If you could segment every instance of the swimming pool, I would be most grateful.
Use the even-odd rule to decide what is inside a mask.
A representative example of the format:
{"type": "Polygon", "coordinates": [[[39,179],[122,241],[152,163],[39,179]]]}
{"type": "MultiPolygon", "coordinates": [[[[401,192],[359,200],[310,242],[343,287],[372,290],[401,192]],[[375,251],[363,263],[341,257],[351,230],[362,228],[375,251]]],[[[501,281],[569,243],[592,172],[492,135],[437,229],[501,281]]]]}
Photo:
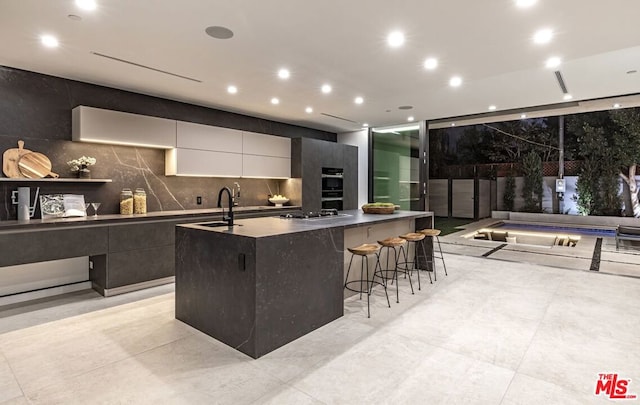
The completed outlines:
{"type": "Polygon", "coordinates": [[[575,234],[602,237],[615,237],[616,232],[615,229],[587,228],[566,226],[562,225],[543,225],[523,223],[509,223],[499,222],[489,227],[491,229],[495,228],[500,229],[520,230],[524,231],[543,232],[558,234],[575,234]]]}
{"type": "Polygon", "coordinates": [[[600,237],[615,237],[615,230],[603,228],[586,228],[567,225],[540,224],[509,222],[503,222],[501,221],[461,236],[468,239],[483,240],[513,244],[522,244],[549,247],[550,248],[554,246],[571,247],[576,246],[583,236],[600,237]]]}

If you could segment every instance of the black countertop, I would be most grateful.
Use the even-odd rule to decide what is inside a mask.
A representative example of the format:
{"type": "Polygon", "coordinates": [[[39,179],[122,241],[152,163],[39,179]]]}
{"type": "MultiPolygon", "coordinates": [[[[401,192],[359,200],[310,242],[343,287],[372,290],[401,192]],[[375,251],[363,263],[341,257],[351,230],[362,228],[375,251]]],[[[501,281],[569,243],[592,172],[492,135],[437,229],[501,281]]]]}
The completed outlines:
{"type": "MultiPolygon", "coordinates": [[[[136,214],[128,215],[112,214],[95,216],[42,219],[32,219],[28,221],[20,221],[14,220],[4,221],[0,221],[0,232],[10,230],[30,230],[40,228],[45,228],[63,226],[80,226],[93,225],[91,226],[132,222],[158,220],[167,220],[211,215],[212,216],[218,216],[222,214],[223,209],[219,208],[209,208],[207,209],[179,210],[150,212],[146,214],[136,214]]],[[[233,207],[234,214],[249,214],[255,212],[263,212],[274,211],[274,215],[283,210],[300,210],[300,206],[286,206],[282,207],[268,206],[249,206],[245,207],[233,207]]],[[[228,210],[224,208],[225,214],[228,210]]]]}
{"type": "Polygon", "coordinates": [[[278,216],[246,219],[241,219],[234,221],[235,225],[230,228],[226,226],[208,227],[207,222],[178,225],[182,227],[196,230],[223,233],[252,238],[258,238],[265,237],[337,227],[350,228],[391,221],[429,217],[433,217],[433,212],[425,211],[397,211],[392,214],[366,214],[359,210],[341,211],[342,216],[301,219],[283,218],[278,216]]]}

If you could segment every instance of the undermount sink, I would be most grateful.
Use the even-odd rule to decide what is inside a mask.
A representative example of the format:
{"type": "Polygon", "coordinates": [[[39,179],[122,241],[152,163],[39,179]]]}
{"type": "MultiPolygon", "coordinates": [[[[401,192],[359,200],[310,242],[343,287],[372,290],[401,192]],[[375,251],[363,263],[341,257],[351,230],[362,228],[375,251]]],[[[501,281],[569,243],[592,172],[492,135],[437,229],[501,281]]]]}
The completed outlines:
{"type": "MultiPolygon", "coordinates": [[[[208,227],[228,227],[230,226],[226,222],[218,221],[220,222],[216,222],[202,223],[196,225],[198,225],[208,227]]],[[[243,226],[240,224],[235,224],[232,226],[243,226]]]]}

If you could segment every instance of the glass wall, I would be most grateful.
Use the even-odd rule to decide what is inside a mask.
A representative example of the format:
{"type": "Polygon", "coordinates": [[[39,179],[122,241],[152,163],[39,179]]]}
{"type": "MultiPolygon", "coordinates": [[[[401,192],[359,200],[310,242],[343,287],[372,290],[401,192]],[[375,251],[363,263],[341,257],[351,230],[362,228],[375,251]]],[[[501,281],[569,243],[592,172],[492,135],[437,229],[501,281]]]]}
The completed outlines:
{"type": "Polygon", "coordinates": [[[424,205],[421,200],[420,183],[420,173],[421,169],[419,125],[410,125],[401,127],[373,129],[372,134],[372,201],[377,202],[389,202],[399,205],[402,210],[423,210],[424,205]]]}

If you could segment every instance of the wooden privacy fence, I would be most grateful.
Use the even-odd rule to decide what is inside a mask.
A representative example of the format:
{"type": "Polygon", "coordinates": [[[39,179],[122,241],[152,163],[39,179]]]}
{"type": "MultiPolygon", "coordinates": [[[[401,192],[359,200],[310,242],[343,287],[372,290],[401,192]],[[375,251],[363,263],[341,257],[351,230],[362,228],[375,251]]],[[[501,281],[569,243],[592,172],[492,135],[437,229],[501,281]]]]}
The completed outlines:
{"type": "MultiPolygon", "coordinates": [[[[520,163],[497,163],[493,164],[457,165],[444,166],[439,171],[440,173],[431,174],[430,178],[441,178],[468,179],[477,177],[480,178],[486,178],[507,177],[510,172],[515,176],[522,176],[522,169],[520,163]]],[[[582,161],[564,161],[564,176],[575,176],[578,174],[582,161]]],[[[558,176],[559,163],[555,161],[553,162],[543,162],[543,176],[558,176]]]]}

